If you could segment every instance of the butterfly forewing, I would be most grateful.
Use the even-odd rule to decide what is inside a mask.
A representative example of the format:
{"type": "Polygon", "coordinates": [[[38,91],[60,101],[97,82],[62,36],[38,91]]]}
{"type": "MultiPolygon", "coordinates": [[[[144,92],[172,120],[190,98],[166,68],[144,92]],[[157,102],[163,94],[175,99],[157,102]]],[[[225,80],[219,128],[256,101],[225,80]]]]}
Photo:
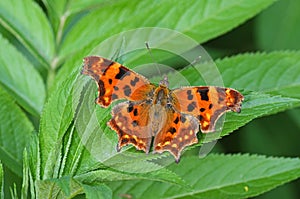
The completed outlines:
{"type": "Polygon", "coordinates": [[[239,92],[229,88],[216,87],[212,86],[201,86],[197,87],[186,87],[178,89],[173,90],[173,94],[176,96],[177,104],[176,109],[177,107],[178,111],[186,114],[191,114],[199,120],[201,127],[201,131],[205,133],[215,131],[215,126],[216,122],[221,115],[228,111],[240,112],[241,104],[243,97],[239,92]]]}
{"type": "Polygon", "coordinates": [[[136,101],[143,100],[147,97],[148,92],[152,91],[154,86],[144,77],[140,75],[120,64],[116,62],[99,57],[95,56],[85,57],[82,73],[91,76],[96,82],[98,86],[98,97],[96,101],[99,104],[104,107],[106,107],[110,105],[112,101],[120,99],[124,99],[136,101]]]}

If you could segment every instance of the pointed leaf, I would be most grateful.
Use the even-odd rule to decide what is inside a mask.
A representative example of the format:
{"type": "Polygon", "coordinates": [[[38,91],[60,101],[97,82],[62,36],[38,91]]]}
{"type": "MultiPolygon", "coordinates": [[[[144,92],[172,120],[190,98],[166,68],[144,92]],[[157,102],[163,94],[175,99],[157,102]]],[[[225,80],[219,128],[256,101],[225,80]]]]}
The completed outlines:
{"type": "Polygon", "coordinates": [[[173,29],[192,37],[200,43],[204,42],[230,30],[256,14],[275,1],[273,0],[255,0],[250,2],[246,0],[235,1],[231,0],[211,1],[206,0],[200,1],[193,0],[191,1],[181,1],[179,2],[171,0],[155,2],[150,0],[142,1],[134,0],[132,1],[119,1],[113,4],[108,4],[93,12],[86,16],[72,28],[62,45],[60,53],[60,60],[64,59],[71,54],[79,51],[89,45],[93,47],[106,38],[116,33],[126,30],[142,27],[157,27],[173,29]],[[96,19],[104,19],[102,20],[94,20],[96,19]]]}
{"type": "Polygon", "coordinates": [[[28,154],[26,149],[25,147],[23,154],[23,174],[22,172],[23,176],[22,182],[21,195],[21,199],[25,199],[28,198],[29,188],[29,174],[30,176],[29,171],[30,170],[29,165],[28,154]]]}
{"type": "Polygon", "coordinates": [[[87,199],[95,199],[93,198],[102,199],[107,199],[112,198],[112,192],[110,188],[104,184],[96,185],[95,186],[87,185],[83,184],[82,186],[83,188],[87,199]]]}
{"type": "Polygon", "coordinates": [[[297,158],[277,158],[252,155],[210,155],[205,158],[201,159],[194,157],[183,159],[180,164],[170,166],[170,169],[179,174],[193,188],[189,190],[165,183],[160,183],[148,181],[117,182],[108,184],[112,189],[115,196],[126,193],[131,195],[135,198],[184,198],[188,197],[207,198],[247,198],[255,196],[300,177],[300,160],[297,158]]]}
{"type": "Polygon", "coordinates": [[[0,46],[5,46],[5,50],[2,50],[0,54],[0,83],[17,101],[22,107],[31,113],[37,116],[39,115],[42,109],[45,98],[45,90],[43,81],[40,75],[26,58],[24,57],[11,45],[0,35],[0,46]]]}
{"type": "Polygon", "coordinates": [[[4,183],[3,172],[3,168],[1,160],[0,162],[0,197],[3,198],[4,198],[4,183]]]}
{"type": "Polygon", "coordinates": [[[61,151],[63,138],[67,131],[74,117],[74,114],[80,97],[80,93],[76,92],[76,88],[74,87],[79,71],[75,70],[66,80],[50,97],[48,102],[45,106],[41,119],[39,139],[40,144],[41,156],[41,171],[42,171],[41,175],[42,179],[52,178],[54,173],[54,166],[56,161],[60,161],[57,157],[61,157],[61,151]]]}
{"type": "Polygon", "coordinates": [[[0,1],[0,23],[12,34],[25,46],[44,67],[48,68],[51,62],[54,55],[54,50],[55,50],[53,33],[48,21],[44,13],[41,8],[37,5],[35,1],[29,0],[20,1],[18,0],[13,0],[9,1],[0,1]]]}
{"type": "MultiPolygon", "coordinates": [[[[76,21],[81,18],[80,17],[81,13],[83,13],[87,11],[85,10],[95,9],[102,6],[106,0],[51,0],[43,0],[43,2],[46,8],[55,33],[56,33],[56,39],[58,44],[59,44],[64,34],[70,26],[74,25],[74,20],[76,24],[76,21]]],[[[113,2],[108,2],[111,3],[113,2]]]]}
{"type": "MultiPolygon", "coordinates": [[[[130,169],[128,172],[123,172],[111,170],[104,170],[102,169],[85,173],[80,175],[75,176],[75,179],[83,183],[88,184],[95,184],[104,182],[133,180],[140,179],[147,180],[151,180],[170,183],[180,185],[184,187],[185,187],[185,182],[176,174],[172,172],[165,168],[162,168],[159,170],[151,172],[139,173],[130,173],[130,169]]],[[[148,163],[155,167],[159,166],[152,163],[148,163]]]]}
{"type": "Polygon", "coordinates": [[[37,198],[45,198],[47,195],[47,198],[71,198],[75,196],[83,193],[82,187],[81,186],[78,182],[73,179],[69,177],[66,177],[58,179],[40,180],[36,181],[35,185],[37,194],[37,198]]]}
{"type": "Polygon", "coordinates": [[[256,26],[255,28],[256,32],[255,36],[258,45],[261,49],[270,51],[272,50],[289,49],[300,50],[300,42],[298,38],[300,34],[300,27],[296,25],[300,19],[300,14],[298,10],[300,6],[300,1],[288,0],[284,1],[277,1],[274,5],[264,12],[259,15],[256,20],[256,26]]]}
{"type": "Polygon", "coordinates": [[[22,176],[22,170],[23,150],[29,143],[30,138],[33,132],[34,128],[32,124],[28,119],[23,111],[17,105],[11,97],[0,87],[0,119],[1,123],[0,134],[1,139],[0,140],[0,154],[2,162],[8,167],[15,173],[20,176],[22,176]]]}

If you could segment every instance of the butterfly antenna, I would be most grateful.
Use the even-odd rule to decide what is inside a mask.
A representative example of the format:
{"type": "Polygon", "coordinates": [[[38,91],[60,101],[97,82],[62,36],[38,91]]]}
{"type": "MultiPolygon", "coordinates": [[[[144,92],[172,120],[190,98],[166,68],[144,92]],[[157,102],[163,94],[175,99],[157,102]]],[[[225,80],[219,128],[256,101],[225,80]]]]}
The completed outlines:
{"type": "Polygon", "coordinates": [[[199,56],[195,58],[188,66],[192,65],[190,66],[192,66],[196,64],[196,63],[200,61],[201,57],[202,56],[199,56]]]}
{"type": "Polygon", "coordinates": [[[122,38],[122,42],[120,44],[119,48],[117,48],[117,49],[111,58],[111,60],[115,60],[114,61],[122,63],[123,62],[122,57],[126,40],[125,39],[124,35],[122,38]]]}
{"type": "Polygon", "coordinates": [[[151,50],[149,46],[149,44],[146,40],[145,44],[148,51],[152,59],[152,60],[155,64],[157,70],[160,77],[162,77],[161,71],[160,71],[158,63],[156,62],[153,55],[151,50]]]}

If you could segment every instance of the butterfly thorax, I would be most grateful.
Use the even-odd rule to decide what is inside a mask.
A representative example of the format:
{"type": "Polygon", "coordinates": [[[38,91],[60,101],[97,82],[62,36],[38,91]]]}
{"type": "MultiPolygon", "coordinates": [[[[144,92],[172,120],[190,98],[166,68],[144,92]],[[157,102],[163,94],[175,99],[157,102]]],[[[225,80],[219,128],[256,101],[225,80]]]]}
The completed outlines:
{"type": "Polygon", "coordinates": [[[153,104],[160,104],[162,106],[166,106],[166,105],[168,101],[169,89],[167,87],[159,85],[161,86],[157,87],[155,91],[154,92],[153,100],[153,104]]]}
{"type": "Polygon", "coordinates": [[[153,136],[157,134],[165,124],[167,119],[167,107],[169,90],[166,86],[162,85],[159,85],[155,90],[154,92],[153,99],[150,109],[149,114],[149,116],[151,119],[152,132],[153,136]]]}

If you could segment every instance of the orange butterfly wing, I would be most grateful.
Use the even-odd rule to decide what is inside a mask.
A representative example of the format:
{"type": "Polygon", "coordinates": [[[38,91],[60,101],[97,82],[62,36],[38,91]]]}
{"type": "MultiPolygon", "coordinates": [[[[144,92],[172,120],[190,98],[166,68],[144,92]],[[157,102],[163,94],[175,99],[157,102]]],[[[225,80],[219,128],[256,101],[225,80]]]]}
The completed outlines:
{"type": "Polygon", "coordinates": [[[192,117],[194,116],[179,113],[172,108],[174,107],[170,107],[166,109],[167,113],[167,118],[165,124],[161,130],[156,134],[154,141],[154,152],[161,153],[165,151],[169,151],[175,158],[176,162],[179,162],[181,153],[183,149],[187,146],[197,143],[198,141],[196,134],[198,133],[199,129],[199,124],[196,118],[192,117]]]}
{"type": "Polygon", "coordinates": [[[187,114],[191,114],[199,120],[201,127],[201,131],[204,133],[212,132],[215,131],[215,126],[216,122],[221,115],[228,111],[240,112],[241,108],[241,104],[244,98],[242,94],[235,90],[230,88],[226,88],[211,86],[201,86],[197,87],[186,87],[178,89],[173,90],[173,94],[176,96],[177,104],[176,109],[180,112],[187,114]]]}
{"type": "Polygon", "coordinates": [[[130,70],[124,66],[116,62],[96,56],[92,56],[84,58],[84,64],[83,68],[82,73],[91,76],[95,80],[98,86],[98,97],[96,101],[99,104],[103,107],[106,107],[110,105],[112,101],[120,99],[125,99],[133,101],[138,101],[146,98],[148,93],[154,88],[154,85],[150,84],[148,80],[142,76],[130,70]]]}
{"type": "Polygon", "coordinates": [[[151,105],[145,101],[137,103],[131,102],[125,102],[117,104],[112,110],[112,118],[108,123],[111,128],[117,132],[119,139],[117,147],[118,152],[125,145],[131,144],[135,146],[137,150],[142,150],[148,153],[150,148],[152,137],[153,136],[149,120],[152,120],[149,116],[149,112],[151,105]]]}

